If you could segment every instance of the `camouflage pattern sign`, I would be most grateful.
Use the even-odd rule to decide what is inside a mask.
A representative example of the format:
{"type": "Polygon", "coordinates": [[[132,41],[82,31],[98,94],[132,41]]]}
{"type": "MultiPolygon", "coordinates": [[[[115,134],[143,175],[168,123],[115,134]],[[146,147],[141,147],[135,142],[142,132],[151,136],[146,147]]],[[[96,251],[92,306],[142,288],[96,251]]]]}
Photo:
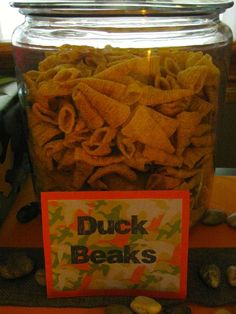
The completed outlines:
{"type": "Polygon", "coordinates": [[[185,191],[137,191],[133,192],[42,192],[43,227],[48,297],[87,295],[142,295],[166,297],[184,298],[186,293],[189,207],[189,193],[185,191]]]}

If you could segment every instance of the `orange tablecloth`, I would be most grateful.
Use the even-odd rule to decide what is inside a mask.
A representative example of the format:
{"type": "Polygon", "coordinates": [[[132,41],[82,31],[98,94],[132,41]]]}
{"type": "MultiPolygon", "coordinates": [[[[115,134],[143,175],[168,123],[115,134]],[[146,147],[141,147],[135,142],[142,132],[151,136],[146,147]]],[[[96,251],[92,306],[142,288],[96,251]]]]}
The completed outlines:
{"type": "MultiPolygon", "coordinates": [[[[29,202],[35,200],[30,177],[21,192],[20,192],[16,201],[5,222],[0,230],[0,247],[42,247],[42,234],[40,217],[32,221],[26,225],[19,224],[16,220],[16,213],[20,207],[29,202]]],[[[236,247],[236,233],[235,229],[229,227],[225,224],[219,226],[209,227],[199,224],[191,230],[190,237],[190,247],[236,247]]],[[[236,177],[229,176],[225,177],[221,177],[216,177],[215,176],[211,201],[211,207],[220,208],[229,213],[236,211],[236,200],[235,196],[236,192],[236,177]]],[[[70,308],[34,308],[24,307],[0,306],[0,314],[56,314],[63,314],[67,313],[74,314],[103,314],[105,309],[101,308],[88,309],[70,308]]],[[[191,305],[193,314],[212,314],[216,309],[203,307],[195,305],[191,305]]],[[[231,306],[227,308],[234,314],[236,314],[236,306],[231,306]]]]}

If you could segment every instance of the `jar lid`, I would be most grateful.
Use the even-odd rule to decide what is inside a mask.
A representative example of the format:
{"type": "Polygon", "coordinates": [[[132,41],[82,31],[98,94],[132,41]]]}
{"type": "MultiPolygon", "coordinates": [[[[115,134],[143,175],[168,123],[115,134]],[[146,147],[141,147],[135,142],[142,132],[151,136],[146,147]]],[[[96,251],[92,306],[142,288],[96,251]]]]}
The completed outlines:
{"type": "Polygon", "coordinates": [[[28,14],[59,15],[78,15],[76,16],[85,15],[93,16],[104,15],[183,15],[208,14],[212,12],[216,12],[221,13],[233,5],[233,1],[229,0],[167,0],[163,1],[155,0],[141,0],[137,1],[131,0],[110,0],[109,2],[104,0],[36,0],[18,0],[10,2],[11,7],[20,8],[20,12],[24,14],[28,14]]]}

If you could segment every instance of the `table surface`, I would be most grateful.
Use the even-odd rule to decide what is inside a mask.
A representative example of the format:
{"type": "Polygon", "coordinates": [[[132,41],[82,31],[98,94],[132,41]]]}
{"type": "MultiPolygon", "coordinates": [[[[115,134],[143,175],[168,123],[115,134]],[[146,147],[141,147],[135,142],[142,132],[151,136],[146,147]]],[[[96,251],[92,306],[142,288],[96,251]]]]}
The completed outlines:
{"type": "MultiPolygon", "coordinates": [[[[42,239],[41,216],[27,224],[27,231],[25,225],[18,223],[16,219],[16,212],[27,203],[35,200],[35,198],[31,182],[31,178],[29,177],[17,198],[15,203],[10,212],[6,220],[0,230],[0,247],[42,247],[42,239]]],[[[236,247],[236,231],[225,224],[212,227],[203,226],[202,224],[198,224],[191,230],[190,235],[189,244],[191,248],[201,248],[206,247],[210,248],[225,247],[236,247]]],[[[236,188],[236,176],[216,176],[215,175],[211,200],[211,208],[219,208],[228,213],[235,212],[236,210],[236,200],[235,196],[236,188]]],[[[63,314],[68,313],[68,308],[48,308],[0,306],[0,314],[53,314],[63,314]]],[[[104,314],[104,308],[83,309],[75,308],[70,308],[70,314],[104,314]]],[[[208,308],[191,304],[192,312],[194,314],[213,314],[216,310],[216,308],[208,308]]],[[[236,306],[223,307],[228,308],[232,314],[236,314],[236,306]]]]}

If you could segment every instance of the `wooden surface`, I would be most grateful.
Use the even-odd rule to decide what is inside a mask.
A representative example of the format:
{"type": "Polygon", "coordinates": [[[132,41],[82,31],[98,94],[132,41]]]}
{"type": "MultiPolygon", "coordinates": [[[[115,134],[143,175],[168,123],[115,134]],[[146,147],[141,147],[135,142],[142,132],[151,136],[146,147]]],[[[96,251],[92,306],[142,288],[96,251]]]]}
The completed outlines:
{"type": "MultiPolygon", "coordinates": [[[[29,178],[19,195],[7,219],[0,230],[0,246],[11,247],[42,247],[41,217],[39,217],[26,225],[19,224],[16,220],[15,215],[19,208],[29,202],[34,200],[34,195],[30,178],[29,178]]],[[[225,224],[219,226],[209,227],[199,224],[190,231],[190,247],[236,247],[236,230],[229,227],[225,224]]],[[[211,201],[211,207],[222,209],[228,213],[236,211],[236,200],[235,196],[236,192],[236,177],[226,176],[228,177],[216,177],[215,176],[211,201]]],[[[5,306],[0,308],[0,314],[65,314],[69,312],[71,314],[104,314],[104,308],[87,309],[71,308],[68,312],[68,308],[40,308],[18,307],[5,306]]],[[[216,308],[207,308],[196,305],[191,305],[192,311],[193,314],[213,314],[216,310],[216,308]]],[[[228,308],[232,314],[236,314],[236,306],[229,306],[228,308]]]]}
{"type": "Polygon", "coordinates": [[[15,73],[14,63],[12,53],[12,48],[10,44],[8,43],[1,43],[0,41],[0,75],[14,75],[15,73]]]}

